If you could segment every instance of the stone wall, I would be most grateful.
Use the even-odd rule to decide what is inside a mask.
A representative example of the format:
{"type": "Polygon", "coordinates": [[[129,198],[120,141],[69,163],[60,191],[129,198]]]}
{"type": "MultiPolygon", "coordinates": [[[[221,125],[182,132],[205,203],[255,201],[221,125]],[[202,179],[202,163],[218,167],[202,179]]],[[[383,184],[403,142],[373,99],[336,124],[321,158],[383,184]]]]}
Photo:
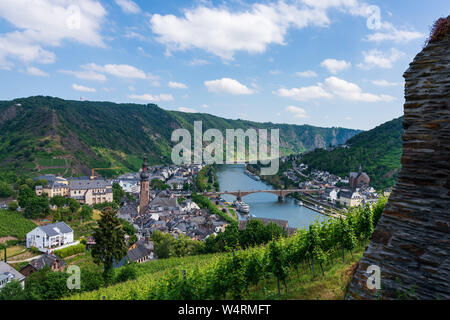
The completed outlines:
{"type": "Polygon", "coordinates": [[[450,299],[450,184],[449,180],[450,166],[450,40],[448,34],[436,41],[430,43],[417,55],[404,75],[405,81],[404,129],[403,142],[402,168],[395,186],[366,251],[350,284],[347,299],[402,299],[407,298],[430,299],[450,299]],[[369,289],[366,284],[368,276],[367,269],[371,265],[380,266],[381,276],[381,290],[369,289]]]}

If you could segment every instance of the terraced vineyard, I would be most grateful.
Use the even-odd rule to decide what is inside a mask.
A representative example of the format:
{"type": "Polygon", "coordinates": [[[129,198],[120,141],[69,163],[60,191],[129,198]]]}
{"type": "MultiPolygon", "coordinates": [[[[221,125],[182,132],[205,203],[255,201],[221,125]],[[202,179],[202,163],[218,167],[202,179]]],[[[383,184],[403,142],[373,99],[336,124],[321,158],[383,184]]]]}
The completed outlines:
{"type": "Polygon", "coordinates": [[[20,239],[24,239],[27,233],[37,226],[31,221],[22,217],[19,213],[6,211],[7,210],[0,210],[0,237],[4,237],[11,236],[16,237],[20,239]]]}

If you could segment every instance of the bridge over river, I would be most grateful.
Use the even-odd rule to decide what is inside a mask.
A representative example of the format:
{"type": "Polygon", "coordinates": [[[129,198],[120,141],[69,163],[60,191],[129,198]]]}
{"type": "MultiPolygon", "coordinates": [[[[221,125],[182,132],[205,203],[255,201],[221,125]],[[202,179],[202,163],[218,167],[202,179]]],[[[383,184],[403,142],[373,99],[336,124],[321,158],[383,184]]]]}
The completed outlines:
{"type": "Polygon", "coordinates": [[[236,197],[239,202],[243,199],[241,198],[250,194],[259,193],[270,193],[274,194],[278,196],[278,200],[281,201],[285,198],[284,197],[290,194],[298,192],[299,193],[308,193],[308,194],[319,191],[316,189],[284,189],[280,190],[253,190],[241,191],[243,190],[235,191],[228,191],[210,192],[206,192],[201,195],[205,196],[209,196],[207,197],[215,196],[219,196],[223,194],[227,194],[232,195],[236,197]]]}

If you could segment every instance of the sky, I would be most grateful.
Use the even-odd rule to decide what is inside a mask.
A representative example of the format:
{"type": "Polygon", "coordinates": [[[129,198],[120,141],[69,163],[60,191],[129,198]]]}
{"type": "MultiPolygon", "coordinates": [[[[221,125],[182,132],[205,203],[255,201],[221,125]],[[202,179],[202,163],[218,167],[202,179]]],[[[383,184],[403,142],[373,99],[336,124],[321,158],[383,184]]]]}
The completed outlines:
{"type": "Polygon", "coordinates": [[[423,47],[433,22],[438,18],[450,14],[450,3],[446,0],[392,0],[388,1],[332,0],[234,1],[80,0],[0,0],[0,101],[37,95],[55,96],[65,99],[147,104],[152,102],[167,110],[207,113],[231,119],[244,119],[262,122],[305,124],[326,127],[341,127],[367,130],[402,115],[404,82],[402,75],[414,57],[423,47]]]}

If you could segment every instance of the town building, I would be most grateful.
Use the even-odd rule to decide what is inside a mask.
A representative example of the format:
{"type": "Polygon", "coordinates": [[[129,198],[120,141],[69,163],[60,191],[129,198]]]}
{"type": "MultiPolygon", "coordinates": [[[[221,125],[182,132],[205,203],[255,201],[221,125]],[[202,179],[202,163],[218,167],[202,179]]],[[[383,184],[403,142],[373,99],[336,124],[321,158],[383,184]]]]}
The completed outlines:
{"type": "Polygon", "coordinates": [[[23,289],[24,287],[25,276],[23,275],[8,264],[6,262],[0,261],[0,290],[8,283],[14,280],[19,281],[22,287],[23,289]]]}
{"type": "Polygon", "coordinates": [[[364,186],[368,186],[370,183],[370,179],[368,175],[364,172],[362,172],[362,169],[360,164],[358,172],[350,172],[349,179],[350,188],[353,190],[356,190],[356,188],[360,188],[364,186]]]}
{"type": "Polygon", "coordinates": [[[29,232],[26,237],[26,244],[27,248],[36,247],[39,251],[48,253],[54,250],[73,245],[79,243],[74,241],[74,232],[68,225],[63,222],[56,222],[56,223],[38,227],[29,232]]]}
{"type": "Polygon", "coordinates": [[[358,206],[362,203],[363,199],[362,195],[358,192],[356,192],[349,190],[344,190],[344,189],[339,191],[338,196],[338,202],[342,205],[347,207],[351,207],[358,206]]]}
{"type": "Polygon", "coordinates": [[[101,179],[97,179],[93,180],[89,179],[83,180],[73,180],[69,181],[70,197],[75,199],[81,203],[89,205],[105,203],[106,202],[112,202],[113,200],[112,183],[109,181],[101,179]]]}
{"type": "Polygon", "coordinates": [[[63,271],[66,266],[66,264],[62,259],[57,256],[53,254],[45,254],[40,257],[32,261],[28,264],[20,269],[20,273],[27,277],[33,273],[38,271],[48,266],[52,271],[63,271]]]}
{"type": "Polygon", "coordinates": [[[67,179],[53,175],[43,175],[35,179],[40,180],[46,180],[48,183],[44,186],[39,185],[35,187],[35,191],[38,196],[40,196],[45,193],[50,198],[57,196],[61,196],[73,198],[83,204],[91,205],[100,203],[113,202],[112,182],[102,179],[90,179],[89,177],[73,178],[67,179]]]}

